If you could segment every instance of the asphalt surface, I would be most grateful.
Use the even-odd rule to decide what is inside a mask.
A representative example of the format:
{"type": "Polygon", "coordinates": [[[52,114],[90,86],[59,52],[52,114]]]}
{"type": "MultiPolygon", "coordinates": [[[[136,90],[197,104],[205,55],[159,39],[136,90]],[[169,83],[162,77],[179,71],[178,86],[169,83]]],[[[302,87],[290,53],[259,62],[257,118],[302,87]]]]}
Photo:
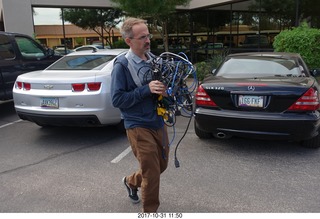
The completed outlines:
{"type": "MultiPolygon", "coordinates": [[[[129,174],[137,169],[138,163],[130,150],[126,136],[120,133],[112,127],[96,128],[42,128],[32,123],[19,120],[11,102],[0,103],[0,213],[136,213],[141,211],[141,204],[133,204],[128,200],[126,191],[121,181],[122,177],[129,174]]],[[[173,160],[176,145],[185,132],[189,119],[179,117],[174,131],[169,129],[173,141],[171,147],[169,167],[161,176],[160,205],[159,212],[186,213],[320,213],[320,150],[302,148],[298,143],[253,140],[237,138],[223,140],[217,139],[201,140],[195,135],[192,122],[176,152],[181,167],[176,168],[173,160]]]]}

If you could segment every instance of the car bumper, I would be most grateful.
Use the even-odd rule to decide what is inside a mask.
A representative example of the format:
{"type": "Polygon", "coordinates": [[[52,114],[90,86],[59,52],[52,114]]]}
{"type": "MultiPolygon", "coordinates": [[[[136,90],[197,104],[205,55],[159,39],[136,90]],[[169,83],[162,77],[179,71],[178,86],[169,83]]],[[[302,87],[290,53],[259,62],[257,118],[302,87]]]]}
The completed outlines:
{"type": "Polygon", "coordinates": [[[14,104],[16,112],[21,119],[30,121],[38,124],[45,125],[81,126],[96,126],[118,124],[121,120],[121,114],[119,109],[115,108],[111,105],[110,95],[106,94],[101,94],[82,96],[66,96],[61,95],[56,97],[59,98],[59,108],[48,108],[40,106],[41,96],[33,96],[14,93],[14,104]]]}
{"type": "Polygon", "coordinates": [[[98,126],[102,126],[102,125],[98,118],[94,115],[74,116],[69,115],[69,116],[46,115],[34,114],[20,112],[16,112],[20,118],[21,119],[36,123],[36,124],[44,126],[48,125],[49,126],[76,126],[81,127],[98,126]]]}
{"type": "Polygon", "coordinates": [[[195,124],[197,128],[205,132],[216,134],[218,133],[222,133],[226,135],[232,135],[244,137],[251,137],[263,139],[274,139],[293,140],[297,141],[309,139],[317,135],[320,127],[320,114],[317,112],[307,114],[291,113],[264,113],[244,112],[238,113],[230,111],[218,111],[201,108],[197,108],[195,112],[195,124]]]}

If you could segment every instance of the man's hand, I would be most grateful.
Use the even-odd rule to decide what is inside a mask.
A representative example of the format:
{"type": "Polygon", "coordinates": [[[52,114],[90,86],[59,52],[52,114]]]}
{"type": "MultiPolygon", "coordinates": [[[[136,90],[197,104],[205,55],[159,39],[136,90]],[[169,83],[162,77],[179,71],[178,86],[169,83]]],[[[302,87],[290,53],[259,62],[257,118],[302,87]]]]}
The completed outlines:
{"type": "Polygon", "coordinates": [[[166,92],[166,88],[164,84],[161,82],[157,80],[153,80],[155,81],[151,81],[149,84],[149,86],[151,93],[167,96],[166,92]]]}

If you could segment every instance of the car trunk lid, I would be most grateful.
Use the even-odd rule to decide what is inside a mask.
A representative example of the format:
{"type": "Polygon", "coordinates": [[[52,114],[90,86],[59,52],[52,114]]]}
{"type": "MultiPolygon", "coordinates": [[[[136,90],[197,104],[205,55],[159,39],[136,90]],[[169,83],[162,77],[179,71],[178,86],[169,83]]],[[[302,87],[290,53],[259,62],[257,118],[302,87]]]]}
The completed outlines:
{"type": "Polygon", "coordinates": [[[212,81],[205,82],[201,85],[205,91],[217,106],[218,108],[226,110],[245,111],[256,111],[279,112],[285,111],[300,98],[303,94],[307,92],[309,88],[313,86],[314,81],[310,78],[306,77],[288,78],[278,79],[280,78],[270,78],[248,79],[230,79],[219,77],[215,77],[212,81]]]}
{"type": "Polygon", "coordinates": [[[89,83],[98,82],[103,82],[103,75],[100,70],[81,71],[75,70],[77,71],[38,71],[27,73],[18,77],[17,81],[25,83],[29,83],[33,90],[48,90],[52,91],[63,90],[71,90],[73,84],[89,83]]]}

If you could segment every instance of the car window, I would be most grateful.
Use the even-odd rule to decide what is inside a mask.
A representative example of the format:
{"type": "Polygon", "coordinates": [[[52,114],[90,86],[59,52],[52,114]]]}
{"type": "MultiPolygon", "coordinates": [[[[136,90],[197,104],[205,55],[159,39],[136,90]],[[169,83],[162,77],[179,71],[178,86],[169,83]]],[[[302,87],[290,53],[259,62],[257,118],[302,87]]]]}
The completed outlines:
{"type": "Polygon", "coordinates": [[[259,44],[259,42],[262,43],[268,43],[268,40],[266,36],[261,35],[259,36],[247,36],[244,42],[246,44],[259,44]]]}
{"type": "Polygon", "coordinates": [[[112,55],[93,55],[89,54],[91,55],[66,56],[62,58],[48,68],[46,69],[51,70],[87,70],[98,69],[104,64],[112,60],[116,56],[112,55]]]}
{"type": "MultiPolygon", "coordinates": [[[[104,47],[102,45],[98,44],[91,44],[94,46],[99,49],[103,49],[104,47]]],[[[106,46],[105,46],[106,48],[108,47],[106,46]]]]}
{"type": "Polygon", "coordinates": [[[45,54],[43,50],[33,41],[25,37],[20,36],[16,36],[15,38],[19,48],[23,57],[29,59],[37,59],[45,57],[45,54]]]}
{"type": "Polygon", "coordinates": [[[58,48],[54,50],[55,52],[56,53],[61,55],[65,55],[70,53],[73,52],[72,50],[63,48],[58,48]]]}
{"type": "Polygon", "coordinates": [[[82,47],[75,50],[78,51],[89,50],[93,50],[95,48],[91,47],[82,47]]]}
{"type": "Polygon", "coordinates": [[[214,48],[223,48],[223,44],[221,43],[214,43],[214,48]]]}
{"type": "Polygon", "coordinates": [[[296,64],[294,60],[279,59],[273,58],[264,58],[266,57],[258,58],[232,58],[226,61],[220,68],[216,73],[217,76],[232,77],[248,77],[252,76],[256,77],[277,76],[301,76],[302,74],[300,67],[296,64]]]}
{"type": "Polygon", "coordinates": [[[5,35],[0,35],[0,59],[11,59],[15,58],[15,54],[11,44],[8,37],[5,35]]]}

